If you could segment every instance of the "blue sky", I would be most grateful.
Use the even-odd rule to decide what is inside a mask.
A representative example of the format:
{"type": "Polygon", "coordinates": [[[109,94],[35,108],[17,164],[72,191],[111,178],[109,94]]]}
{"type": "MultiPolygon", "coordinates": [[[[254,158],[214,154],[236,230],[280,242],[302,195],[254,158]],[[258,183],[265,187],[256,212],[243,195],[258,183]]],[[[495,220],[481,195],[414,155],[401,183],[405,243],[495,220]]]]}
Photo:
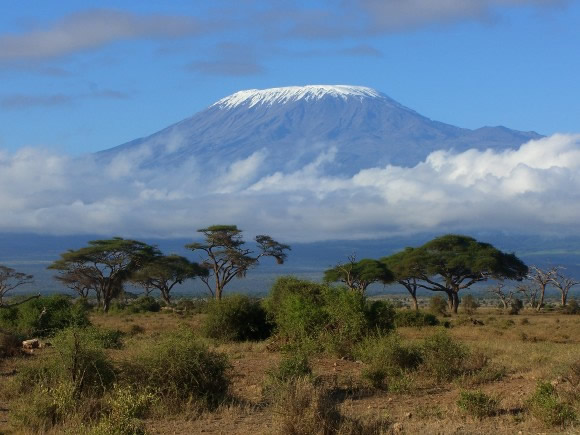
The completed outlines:
{"type": "Polygon", "coordinates": [[[2,2],[0,18],[0,150],[14,151],[31,145],[76,155],[108,148],[156,131],[193,114],[226,95],[242,89],[311,84],[351,84],[373,87],[430,118],[473,129],[485,125],[504,125],[514,129],[538,131],[543,134],[580,131],[580,2],[571,0],[406,0],[348,0],[296,2],[252,0],[199,2],[195,1],[69,1],[24,3],[2,2]]]}

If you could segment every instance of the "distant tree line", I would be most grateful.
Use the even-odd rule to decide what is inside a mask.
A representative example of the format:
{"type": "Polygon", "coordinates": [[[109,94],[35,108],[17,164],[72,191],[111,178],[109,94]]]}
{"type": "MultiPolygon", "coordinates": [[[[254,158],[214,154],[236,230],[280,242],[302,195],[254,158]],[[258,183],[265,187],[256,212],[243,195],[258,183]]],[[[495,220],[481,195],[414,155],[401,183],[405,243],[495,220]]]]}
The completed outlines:
{"type": "MultiPolygon", "coordinates": [[[[185,248],[202,254],[199,264],[176,254],[165,255],[156,247],[139,241],[120,238],[90,241],[87,246],[64,253],[48,267],[56,272],[56,279],[83,298],[95,297],[98,305],[105,313],[109,310],[112,301],[123,294],[125,285],[129,283],[143,288],[146,295],[156,290],[167,304],[171,303],[171,292],[176,285],[198,278],[202,281],[213,298],[221,300],[226,286],[235,278],[243,278],[250,269],[258,265],[262,257],[273,257],[279,265],[284,262],[291,247],[278,242],[267,235],[255,236],[256,250],[246,247],[241,230],[234,225],[216,225],[198,230],[203,236],[203,241],[189,244],[185,248]]],[[[324,272],[324,280],[329,283],[340,282],[352,291],[364,296],[367,289],[372,283],[401,284],[408,292],[412,301],[412,308],[418,311],[417,290],[422,289],[445,294],[449,311],[456,313],[460,302],[459,293],[479,282],[495,279],[499,283],[490,290],[507,307],[518,293],[524,296],[529,306],[539,310],[543,307],[546,288],[552,287],[560,291],[562,307],[566,305],[570,289],[579,282],[563,275],[561,267],[543,270],[535,266],[528,267],[515,254],[502,252],[490,244],[480,242],[469,236],[449,234],[434,239],[418,247],[408,247],[391,255],[378,259],[357,259],[353,256],[324,272]],[[516,280],[519,284],[509,291],[504,288],[504,280],[516,280]]],[[[32,281],[33,277],[0,265],[0,308],[8,305],[2,300],[9,291],[32,281]]]]}

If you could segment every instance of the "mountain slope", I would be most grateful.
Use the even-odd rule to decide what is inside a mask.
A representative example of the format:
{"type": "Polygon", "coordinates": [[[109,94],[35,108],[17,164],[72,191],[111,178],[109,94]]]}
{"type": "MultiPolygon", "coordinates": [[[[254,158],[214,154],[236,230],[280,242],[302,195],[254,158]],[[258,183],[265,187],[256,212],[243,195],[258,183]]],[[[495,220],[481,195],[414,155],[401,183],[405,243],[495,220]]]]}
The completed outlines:
{"type": "Polygon", "coordinates": [[[175,166],[188,159],[194,158],[210,171],[250,157],[255,153],[259,154],[269,173],[294,171],[313,161],[322,153],[327,152],[325,173],[351,175],[362,169],[387,165],[414,166],[434,150],[453,149],[460,151],[472,148],[482,149],[491,148],[495,149],[514,148],[529,140],[542,137],[536,133],[515,131],[502,127],[486,127],[475,130],[461,128],[431,120],[400,104],[385,95],[370,88],[351,86],[321,86],[292,87],[241,91],[222,99],[191,117],[151,135],[99,153],[100,158],[108,159],[129,151],[140,155],[142,166],[154,168],[175,166]]]}

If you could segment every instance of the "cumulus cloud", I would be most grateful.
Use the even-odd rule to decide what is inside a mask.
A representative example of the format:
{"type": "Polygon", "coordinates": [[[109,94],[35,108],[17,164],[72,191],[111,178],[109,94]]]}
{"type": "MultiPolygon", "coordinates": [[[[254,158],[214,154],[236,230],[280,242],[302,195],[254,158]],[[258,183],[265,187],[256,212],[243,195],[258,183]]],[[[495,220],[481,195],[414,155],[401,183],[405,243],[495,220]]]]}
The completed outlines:
{"type": "Polygon", "coordinates": [[[263,150],[219,168],[203,166],[192,160],[183,161],[171,168],[142,167],[141,163],[150,156],[151,148],[147,145],[129,154],[125,153],[106,163],[92,156],[77,158],[56,155],[46,150],[24,149],[14,153],[0,152],[0,202],[4,211],[0,216],[0,231],[30,231],[57,234],[83,233],[134,236],[191,236],[197,228],[214,223],[234,223],[251,233],[269,233],[287,241],[305,241],[344,238],[378,237],[427,231],[460,231],[491,230],[551,234],[580,234],[580,135],[555,135],[527,143],[516,149],[500,151],[433,152],[426,160],[411,168],[392,166],[365,169],[351,177],[329,176],[326,170],[334,161],[336,150],[331,147],[320,151],[319,156],[299,170],[286,172],[269,169],[268,152],[263,150]]]}
{"type": "Polygon", "coordinates": [[[84,11],[72,14],[43,29],[33,29],[25,32],[0,35],[0,60],[41,59],[56,57],[101,47],[115,41],[145,38],[173,38],[200,32],[201,24],[193,18],[180,16],[156,15],[143,16],[120,10],[104,9],[97,9],[84,11]]]}

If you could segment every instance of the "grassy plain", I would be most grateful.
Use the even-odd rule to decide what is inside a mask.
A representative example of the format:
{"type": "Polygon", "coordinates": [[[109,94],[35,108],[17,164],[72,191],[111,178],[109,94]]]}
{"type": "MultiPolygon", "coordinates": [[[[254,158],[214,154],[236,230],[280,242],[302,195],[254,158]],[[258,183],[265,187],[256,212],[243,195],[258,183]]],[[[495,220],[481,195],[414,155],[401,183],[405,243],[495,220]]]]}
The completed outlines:
{"type": "MultiPolygon", "coordinates": [[[[566,426],[548,425],[530,412],[530,401],[539,381],[549,382],[564,394],[580,387],[570,375],[571,366],[580,363],[580,316],[560,314],[556,312],[540,313],[524,310],[518,315],[507,315],[494,308],[479,308],[475,314],[450,317],[440,320],[449,321],[450,327],[445,329],[452,338],[466,345],[474,353],[481,355],[495,372],[488,376],[460,376],[451,381],[437,382],[420,369],[408,374],[404,385],[395,391],[373,388],[362,375],[366,365],[358,360],[317,353],[310,358],[316,387],[301,393],[313,396],[324,390],[326,400],[344,419],[359,423],[343,427],[342,433],[477,434],[556,433],[580,433],[580,426],[578,422],[566,426]],[[457,403],[464,391],[478,391],[493,399],[494,408],[485,417],[466,413],[457,403]]],[[[188,408],[178,414],[149,416],[145,421],[146,432],[155,434],[176,433],[248,434],[303,433],[322,431],[323,427],[288,425],[293,413],[305,413],[318,402],[306,401],[303,408],[284,408],[264,401],[264,387],[269,375],[284,357],[280,343],[274,339],[258,342],[226,343],[200,338],[212,349],[227,356],[230,364],[229,375],[232,381],[230,392],[232,398],[211,411],[188,408]]],[[[119,349],[108,349],[108,355],[116,362],[131,361],[139,351],[152,345],[168,332],[183,329],[200,331],[205,314],[160,313],[91,315],[91,322],[101,328],[121,331],[123,346],[119,349]]],[[[30,355],[0,359],[0,434],[27,433],[25,429],[16,425],[11,417],[15,403],[9,386],[22,367],[34,360],[50,358],[54,350],[50,348],[36,350],[30,355]]],[[[403,327],[396,330],[404,343],[417,344],[439,331],[441,327],[403,327]]],[[[75,427],[64,425],[50,429],[49,433],[75,432],[75,427]]],[[[301,399],[298,391],[293,400],[301,399]]]]}

